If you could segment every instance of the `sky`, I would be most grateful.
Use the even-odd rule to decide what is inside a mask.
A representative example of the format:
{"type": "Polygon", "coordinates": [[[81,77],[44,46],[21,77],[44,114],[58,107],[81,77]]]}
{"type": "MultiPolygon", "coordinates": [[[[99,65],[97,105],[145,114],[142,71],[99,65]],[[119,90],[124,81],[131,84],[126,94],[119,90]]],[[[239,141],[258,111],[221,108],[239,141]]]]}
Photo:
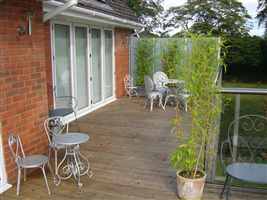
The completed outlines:
{"type": "MultiPolygon", "coordinates": [[[[252,16],[253,20],[252,19],[253,24],[253,28],[250,32],[251,35],[255,35],[262,36],[264,32],[264,28],[260,27],[259,29],[258,25],[258,21],[255,18],[257,14],[257,10],[258,0],[238,0],[243,3],[243,4],[246,8],[251,16],[252,16]]],[[[183,4],[187,1],[185,0],[165,0],[163,4],[164,4],[165,9],[168,9],[169,7],[182,5],[183,4]]]]}

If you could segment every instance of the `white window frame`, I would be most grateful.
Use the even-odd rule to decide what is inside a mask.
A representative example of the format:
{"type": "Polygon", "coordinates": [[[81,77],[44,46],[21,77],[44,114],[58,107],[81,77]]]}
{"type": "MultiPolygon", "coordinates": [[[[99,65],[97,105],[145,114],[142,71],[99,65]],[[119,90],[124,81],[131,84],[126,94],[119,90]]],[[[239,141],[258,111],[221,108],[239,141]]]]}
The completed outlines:
{"type": "MultiPolygon", "coordinates": [[[[112,73],[113,77],[112,84],[112,96],[107,98],[107,99],[103,99],[106,101],[110,100],[108,99],[113,99],[114,98],[116,94],[114,93],[116,92],[115,87],[116,87],[115,82],[116,84],[115,79],[115,75],[116,77],[115,70],[115,44],[114,35],[115,37],[114,33],[114,29],[110,28],[103,28],[103,42],[104,44],[103,49],[105,48],[105,42],[104,31],[111,31],[112,33],[112,73]]],[[[103,51],[103,55],[104,55],[105,51],[104,53],[104,49],[103,51]]],[[[103,65],[106,63],[104,61],[103,65]]],[[[104,56],[103,56],[103,60],[104,60],[104,56]]]]}
{"type": "MultiPolygon", "coordinates": [[[[79,110],[78,111],[78,115],[89,111],[91,107],[91,99],[90,80],[91,71],[90,73],[91,66],[90,59],[90,42],[89,29],[88,25],[86,25],[78,23],[74,23],[73,26],[73,32],[74,48],[74,52],[73,56],[74,62],[73,66],[74,66],[73,76],[76,78],[77,70],[76,61],[76,38],[75,31],[76,27],[79,27],[86,28],[87,35],[86,33],[87,39],[87,46],[86,50],[87,54],[86,60],[87,66],[87,86],[88,102],[88,106],[79,110]]],[[[74,95],[77,99],[77,80],[74,79],[74,85],[75,91],[74,95]]]]}
{"type": "Polygon", "coordinates": [[[73,35],[72,24],[68,22],[59,21],[55,21],[50,25],[51,35],[51,51],[52,57],[51,55],[52,63],[52,79],[53,87],[52,85],[53,91],[53,107],[56,108],[56,69],[56,64],[55,45],[55,26],[56,24],[69,26],[70,34],[70,64],[71,82],[71,95],[74,95],[74,91],[73,80],[74,80],[73,73],[73,43],[72,39],[73,35]]]}
{"type": "MultiPolygon", "coordinates": [[[[78,23],[70,21],[54,20],[50,22],[51,40],[51,51],[52,67],[53,97],[53,102],[54,108],[56,108],[55,101],[55,96],[56,76],[55,72],[56,72],[55,66],[56,61],[55,52],[55,28],[54,30],[55,24],[69,25],[70,29],[70,61],[71,67],[70,65],[71,77],[71,92],[74,97],[77,97],[77,93],[75,76],[76,70],[76,62],[75,53],[76,55],[75,46],[75,27],[87,27],[87,54],[88,62],[87,60],[88,68],[88,96],[89,94],[88,103],[88,107],[82,109],[77,112],[77,116],[78,118],[83,116],[116,100],[116,79],[115,56],[115,39],[114,28],[101,26],[92,25],[88,22],[89,23],[78,23]],[[92,93],[91,88],[92,80],[91,82],[92,66],[92,58],[89,56],[92,55],[91,42],[91,29],[99,29],[101,33],[101,79],[102,83],[101,85],[102,89],[101,96],[101,101],[95,104],[92,104],[92,93]],[[104,50],[104,30],[108,30],[112,31],[113,46],[112,50],[113,60],[113,64],[112,68],[113,74],[113,93],[111,97],[105,99],[104,92],[104,50]]],[[[67,115],[65,118],[68,123],[75,120],[74,114],[67,115]]]]}
{"type": "MultiPolygon", "coordinates": [[[[101,100],[98,102],[94,104],[93,104],[91,100],[91,106],[93,107],[97,107],[103,103],[104,99],[103,91],[104,87],[103,80],[104,82],[103,76],[104,78],[103,63],[103,59],[104,61],[103,54],[103,31],[101,27],[97,26],[91,26],[89,27],[90,29],[90,42],[91,40],[90,44],[91,44],[92,43],[92,39],[91,35],[92,33],[92,29],[100,30],[100,34],[101,34],[100,38],[101,44],[101,100]]],[[[90,66],[91,75],[92,73],[92,66],[93,68],[92,61],[92,57],[90,59],[91,68],[90,66]]],[[[90,53],[92,56],[92,46],[90,45],[90,53]]],[[[92,83],[93,84],[91,80],[90,82],[90,88],[92,83]]]]}

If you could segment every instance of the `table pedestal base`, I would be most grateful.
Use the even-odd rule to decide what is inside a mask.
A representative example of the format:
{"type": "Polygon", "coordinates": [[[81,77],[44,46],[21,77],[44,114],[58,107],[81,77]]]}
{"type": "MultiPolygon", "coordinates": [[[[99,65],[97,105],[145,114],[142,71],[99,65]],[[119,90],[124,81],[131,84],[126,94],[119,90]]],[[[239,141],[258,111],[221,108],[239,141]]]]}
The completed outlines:
{"type": "Polygon", "coordinates": [[[72,177],[74,178],[77,183],[78,187],[82,187],[82,183],[80,181],[80,177],[87,174],[90,179],[93,175],[93,174],[91,170],[90,164],[87,158],[80,153],[79,149],[79,145],[74,145],[76,146],[70,146],[66,147],[65,154],[61,162],[60,162],[56,171],[56,180],[58,186],[62,180],[66,180],[72,177]]]}

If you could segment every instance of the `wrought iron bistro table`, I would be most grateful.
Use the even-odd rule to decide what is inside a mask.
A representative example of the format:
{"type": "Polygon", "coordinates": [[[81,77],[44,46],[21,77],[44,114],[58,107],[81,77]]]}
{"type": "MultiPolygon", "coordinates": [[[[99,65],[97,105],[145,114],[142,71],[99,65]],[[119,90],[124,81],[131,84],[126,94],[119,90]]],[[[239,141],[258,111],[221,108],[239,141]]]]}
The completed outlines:
{"type": "Polygon", "coordinates": [[[92,177],[92,173],[88,159],[83,155],[81,154],[80,149],[80,144],[85,143],[91,138],[86,134],[84,133],[78,133],[70,132],[66,134],[62,134],[55,137],[55,142],[57,145],[61,145],[65,146],[65,154],[63,158],[59,164],[56,171],[57,183],[58,184],[60,184],[61,180],[66,180],[72,177],[75,179],[79,187],[83,186],[82,185],[80,181],[80,177],[87,174],[90,177],[88,178],[92,177]]]}

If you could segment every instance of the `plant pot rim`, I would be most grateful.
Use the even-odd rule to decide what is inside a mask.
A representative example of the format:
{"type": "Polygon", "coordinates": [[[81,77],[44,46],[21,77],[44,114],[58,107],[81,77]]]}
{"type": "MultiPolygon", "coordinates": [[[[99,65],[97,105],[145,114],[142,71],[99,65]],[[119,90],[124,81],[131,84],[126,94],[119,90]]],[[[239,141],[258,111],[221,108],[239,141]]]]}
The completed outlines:
{"type": "Polygon", "coordinates": [[[180,170],[176,172],[177,177],[181,178],[182,179],[194,181],[199,181],[204,179],[205,180],[207,175],[206,174],[204,171],[200,170],[197,171],[200,172],[204,175],[202,177],[193,179],[184,177],[179,174],[184,171],[186,170],[180,170]]]}

